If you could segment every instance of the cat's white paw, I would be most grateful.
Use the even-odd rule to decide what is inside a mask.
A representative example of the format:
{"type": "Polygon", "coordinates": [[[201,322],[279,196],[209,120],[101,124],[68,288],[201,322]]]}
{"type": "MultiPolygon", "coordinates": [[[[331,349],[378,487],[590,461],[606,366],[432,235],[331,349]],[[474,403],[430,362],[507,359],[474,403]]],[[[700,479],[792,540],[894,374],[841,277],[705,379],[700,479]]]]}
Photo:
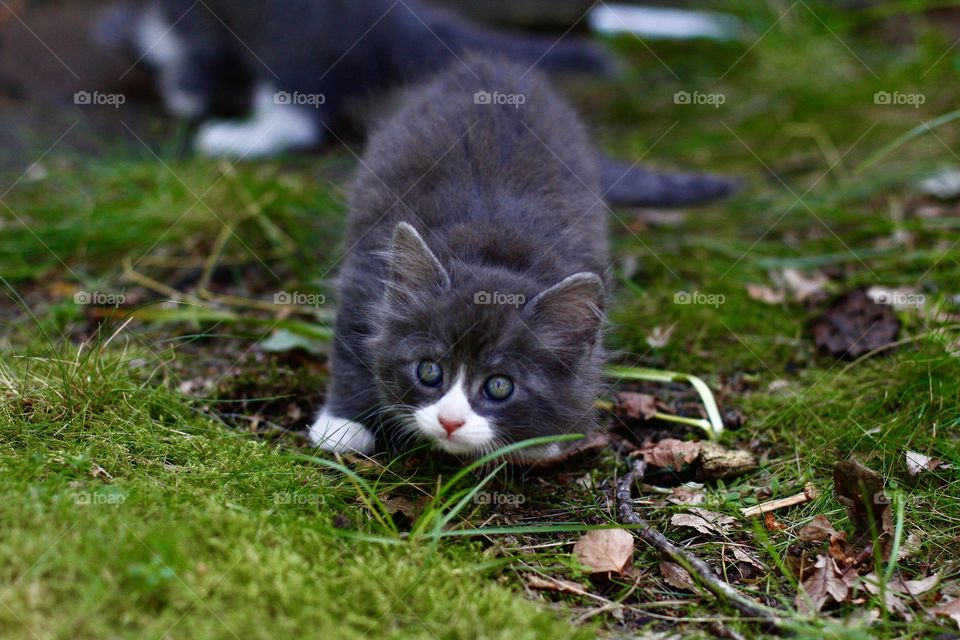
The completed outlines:
{"type": "Polygon", "coordinates": [[[283,151],[284,147],[265,134],[264,130],[255,123],[216,122],[204,123],[199,127],[195,143],[196,149],[205,155],[213,157],[247,157],[254,158],[272,155],[283,151]]]}
{"type": "Polygon", "coordinates": [[[281,93],[275,92],[269,85],[261,85],[256,91],[252,116],[247,121],[213,121],[199,126],[195,144],[198,151],[209,156],[248,157],[252,158],[273,156],[286,151],[313,147],[319,143],[322,137],[315,119],[316,115],[304,107],[285,103],[281,93]]]}
{"type": "Polygon", "coordinates": [[[375,438],[369,429],[358,423],[347,419],[333,416],[324,411],[310,428],[309,435],[312,442],[317,446],[327,451],[336,452],[356,452],[364,454],[372,454],[375,450],[375,438]]]}

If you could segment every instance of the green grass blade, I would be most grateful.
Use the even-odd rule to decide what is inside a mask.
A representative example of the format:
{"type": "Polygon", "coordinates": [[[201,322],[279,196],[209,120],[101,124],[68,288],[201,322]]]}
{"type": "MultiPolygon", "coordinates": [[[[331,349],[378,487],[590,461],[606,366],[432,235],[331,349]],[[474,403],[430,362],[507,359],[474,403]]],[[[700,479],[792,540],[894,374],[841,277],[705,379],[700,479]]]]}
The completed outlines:
{"type": "Polygon", "coordinates": [[[860,173],[873,165],[888,154],[909,142],[931,131],[936,128],[960,118],[960,109],[947,113],[920,124],[912,128],[872,154],[857,167],[855,172],[860,173]]]}

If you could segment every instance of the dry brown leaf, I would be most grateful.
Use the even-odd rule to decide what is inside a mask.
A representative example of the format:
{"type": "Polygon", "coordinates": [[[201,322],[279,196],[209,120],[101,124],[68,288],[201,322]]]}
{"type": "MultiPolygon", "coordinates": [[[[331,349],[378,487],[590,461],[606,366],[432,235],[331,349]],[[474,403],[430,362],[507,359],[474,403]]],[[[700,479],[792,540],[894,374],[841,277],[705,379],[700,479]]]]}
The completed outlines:
{"type": "Polygon", "coordinates": [[[646,420],[652,419],[657,411],[657,402],[655,397],[651,395],[635,392],[623,391],[616,394],[619,405],[628,417],[646,420]]]}
{"type": "Polygon", "coordinates": [[[789,388],[790,384],[787,380],[779,379],[775,379],[769,383],[767,387],[767,391],[771,393],[775,393],[783,390],[789,388]]]}
{"type": "Polygon", "coordinates": [[[527,586],[532,589],[539,590],[552,591],[562,593],[569,593],[577,595],[590,595],[588,591],[580,585],[574,582],[562,579],[541,576],[533,574],[528,574],[525,578],[527,586]]]}
{"type": "Polygon", "coordinates": [[[829,279],[823,274],[819,272],[815,272],[809,276],[798,270],[792,268],[788,268],[779,273],[779,279],[791,293],[793,298],[799,302],[803,302],[807,300],[819,297],[825,294],[825,288],[829,283],[829,279]]]}
{"type": "Polygon", "coordinates": [[[747,564],[762,570],[766,568],[758,558],[746,550],[738,546],[732,546],[732,554],[735,561],[747,564]]]}
{"type": "Polygon", "coordinates": [[[839,533],[825,516],[821,514],[816,516],[798,532],[798,538],[803,541],[808,542],[814,542],[830,540],[832,536],[839,533]]]}
{"type": "Polygon", "coordinates": [[[683,464],[690,464],[699,457],[701,450],[701,442],[695,442],[681,441],[676,439],[668,438],[653,444],[649,444],[643,448],[641,452],[645,462],[649,465],[665,468],[672,468],[676,471],[680,470],[683,464]]]}
{"type": "Polygon", "coordinates": [[[677,325],[676,323],[675,323],[665,329],[660,326],[655,326],[646,338],[647,344],[652,348],[662,348],[668,345],[677,325]]]}
{"type": "Polygon", "coordinates": [[[951,356],[960,357],[960,337],[959,339],[954,340],[951,344],[947,346],[946,351],[951,356]]]}
{"type": "Polygon", "coordinates": [[[834,357],[853,359],[879,348],[888,346],[896,341],[902,324],[891,307],[875,303],[863,289],[855,289],[835,299],[822,314],[812,320],[809,327],[818,350],[834,357]]]}
{"type": "Polygon", "coordinates": [[[756,457],[748,451],[729,449],[713,442],[702,442],[700,449],[700,459],[696,474],[698,480],[718,479],[739,476],[758,467],[756,457]]]}
{"type": "Polygon", "coordinates": [[[904,593],[913,596],[919,596],[935,588],[939,583],[939,574],[935,573],[925,578],[916,580],[899,580],[898,589],[904,593]]]}
{"type": "Polygon", "coordinates": [[[775,290],[767,285],[763,285],[751,283],[747,285],[747,291],[748,297],[754,300],[762,302],[766,304],[782,304],[785,300],[786,296],[784,290],[775,290]]]}
{"type": "Polygon", "coordinates": [[[907,468],[910,475],[914,477],[926,471],[933,471],[942,465],[944,461],[937,459],[932,459],[920,453],[912,451],[907,451],[905,455],[907,468]]]}
{"type": "Polygon", "coordinates": [[[566,443],[560,447],[559,451],[553,454],[538,458],[529,463],[531,467],[543,469],[559,465],[579,456],[591,454],[608,446],[610,442],[610,434],[603,430],[596,430],[589,433],[583,438],[566,443]]]}
{"type": "Polygon", "coordinates": [[[660,562],[660,571],[665,581],[672,586],[676,588],[691,591],[696,591],[696,583],[687,571],[683,567],[671,562],[660,562]]]}
{"type": "Polygon", "coordinates": [[[631,562],[634,548],[634,540],[632,535],[627,529],[601,529],[587,532],[576,543],[573,551],[580,564],[589,569],[593,573],[609,573],[622,574],[631,562]]]}
{"type": "Polygon", "coordinates": [[[897,581],[892,581],[888,583],[886,589],[880,589],[880,580],[876,573],[871,573],[863,576],[862,584],[866,591],[873,595],[878,595],[882,593],[883,600],[886,610],[899,616],[908,622],[913,619],[913,614],[901,598],[905,593],[896,587],[903,585],[897,581]]]}
{"type": "Polygon", "coordinates": [[[844,566],[848,566],[852,564],[857,554],[854,548],[848,543],[846,533],[843,531],[831,536],[828,551],[829,555],[844,566]]]}
{"type": "Polygon", "coordinates": [[[391,515],[398,514],[402,514],[412,521],[415,520],[422,510],[423,504],[416,504],[409,499],[403,496],[389,496],[384,494],[379,496],[384,506],[391,515]]]}
{"type": "MultiPolygon", "coordinates": [[[[939,584],[939,573],[935,573],[924,578],[915,580],[904,580],[899,576],[889,581],[887,585],[887,591],[891,591],[901,596],[919,596],[932,590],[939,584]]],[[[875,595],[881,591],[879,586],[880,579],[875,572],[871,572],[863,577],[863,583],[866,590],[875,595]]]]}
{"type": "Polygon", "coordinates": [[[779,531],[785,529],[786,526],[777,520],[773,511],[763,513],[763,520],[765,529],[769,531],[779,531]]]}
{"type": "Polygon", "coordinates": [[[897,558],[899,562],[907,559],[918,553],[922,547],[922,541],[918,531],[911,531],[906,537],[901,546],[897,558]]]}
{"type": "Polygon", "coordinates": [[[706,499],[705,492],[681,485],[673,488],[670,497],[667,498],[667,501],[673,504],[682,504],[693,505],[702,504],[706,499]]]}
{"type": "Polygon", "coordinates": [[[92,477],[102,480],[107,483],[113,482],[113,476],[97,463],[93,462],[91,464],[90,473],[92,477]]]}
{"type": "Polygon", "coordinates": [[[730,525],[736,521],[734,517],[695,507],[690,509],[690,513],[682,513],[676,514],[671,517],[671,524],[675,526],[690,527],[705,535],[715,534],[719,535],[724,533],[728,530],[730,525]]]}
{"type": "Polygon", "coordinates": [[[883,481],[879,474],[864,465],[854,458],[849,458],[836,466],[833,472],[836,498],[845,508],[858,536],[864,539],[874,539],[890,531],[891,512],[888,499],[885,494],[883,481]]]}
{"type": "Polygon", "coordinates": [[[960,598],[955,598],[952,600],[944,603],[929,612],[933,615],[948,617],[950,617],[957,625],[960,629],[960,598]]]}
{"type": "Polygon", "coordinates": [[[834,560],[824,555],[819,555],[816,561],[812,575],[802,583],[795,599],[795,605],[798,610],[804,613],[817,613],[831,600],[838,603],[846,601],[850,594],[850,586],[834,560]]]}
{"type": "Polygon", "coordinates": [[[716,525],[726,528],[727,526],[736,522],[736,518],[729,515],[711,511],[698,507],[694,507],[689,510],[695,514],[716,525]]]}

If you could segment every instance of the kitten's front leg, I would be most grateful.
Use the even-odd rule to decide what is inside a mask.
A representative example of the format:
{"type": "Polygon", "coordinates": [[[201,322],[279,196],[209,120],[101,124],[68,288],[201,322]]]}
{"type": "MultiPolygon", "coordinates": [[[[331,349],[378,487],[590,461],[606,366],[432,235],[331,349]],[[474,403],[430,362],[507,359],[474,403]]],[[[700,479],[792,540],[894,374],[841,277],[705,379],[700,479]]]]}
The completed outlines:
{"type": "Polygon", "coordinates": [[[315,445],[327,451],[342,452],[352,451],[370,455],[376,450],[376,440],[372,431],[358,421],[370,415],[380,399],[372,382],[370,371],[363,366],[359,359],[358,346],[352,346],[345,341],[345,336],[355,334],[357,327],[347,327],[348,321],[342,316],[338,316],[331,361],[332,378],[328,389],[326,402],[318,417],[309,430],[310,439],[315,445]]]}

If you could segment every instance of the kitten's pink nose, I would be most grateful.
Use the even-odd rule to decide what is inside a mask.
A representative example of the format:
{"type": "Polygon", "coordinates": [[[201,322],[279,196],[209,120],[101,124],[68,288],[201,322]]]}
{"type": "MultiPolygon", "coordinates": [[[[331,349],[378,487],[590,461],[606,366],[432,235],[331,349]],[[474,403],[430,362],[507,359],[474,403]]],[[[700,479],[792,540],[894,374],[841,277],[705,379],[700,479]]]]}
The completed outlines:
{"type": "Polygon", "coordinates": [[[441,416],[437,419],[448,435],[452,435],[456,430],[460,428],[465,424],[465,420],[455,419],[449,419],[441,416]]]}

